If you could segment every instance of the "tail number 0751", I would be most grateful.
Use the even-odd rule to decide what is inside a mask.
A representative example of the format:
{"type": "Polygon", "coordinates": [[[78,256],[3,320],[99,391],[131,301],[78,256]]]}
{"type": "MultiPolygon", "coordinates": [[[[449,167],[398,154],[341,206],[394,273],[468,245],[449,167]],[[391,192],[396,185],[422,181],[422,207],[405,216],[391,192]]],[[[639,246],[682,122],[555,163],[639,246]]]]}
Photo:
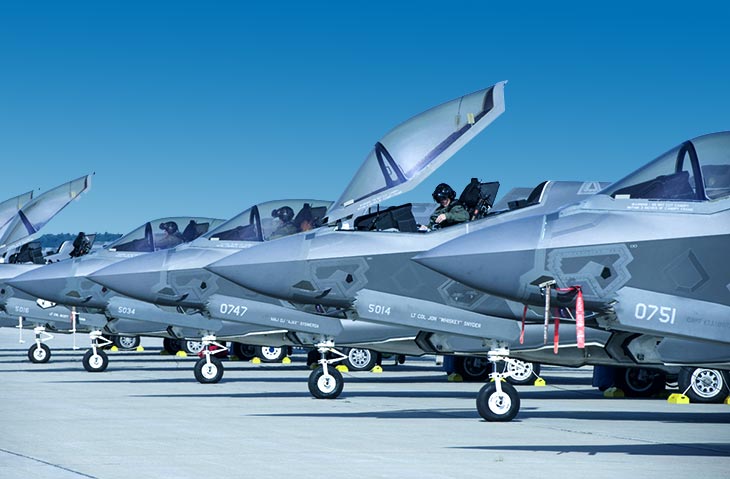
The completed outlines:
{"type": "Polygon", "coordinates": [[[635,310],[635,318],[641,320],[648,320],[657,319],[659,322],[667,324],[674,324],[676,315],[676,308],[665,306],[659,306],[651,304],[637,303],[635,310]]]}

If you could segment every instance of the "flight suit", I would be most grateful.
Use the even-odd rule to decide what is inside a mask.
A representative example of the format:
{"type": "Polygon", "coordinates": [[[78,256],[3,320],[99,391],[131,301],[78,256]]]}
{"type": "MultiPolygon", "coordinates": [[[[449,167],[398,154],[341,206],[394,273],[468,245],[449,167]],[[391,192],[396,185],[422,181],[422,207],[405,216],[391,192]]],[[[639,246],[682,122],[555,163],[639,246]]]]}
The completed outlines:
{"type": "Polygon", "coordinates": [[[468,221],[470,218],[469,214],[463,206],[456,201],[452,201],[447,207],[439,206],[430,217],[429,229],[436,227],[441,228],[468,221]],[[441,214],[445,214],[446,218],[442,223],[438,224],[436,222],[436,218],[441,214]]]}

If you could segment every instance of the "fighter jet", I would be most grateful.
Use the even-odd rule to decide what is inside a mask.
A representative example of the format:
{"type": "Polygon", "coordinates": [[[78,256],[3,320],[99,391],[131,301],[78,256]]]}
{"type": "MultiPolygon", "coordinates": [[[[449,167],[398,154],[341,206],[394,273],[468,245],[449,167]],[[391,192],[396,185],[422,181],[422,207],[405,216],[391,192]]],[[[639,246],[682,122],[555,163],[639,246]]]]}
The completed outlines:
{"type": "MultiPolygon", "coordinates": [[[[224,222],[220,219],[196,217],[174,217],[149,221],[100,250],[68,260],[33,268],[22,274],[4,278],[5,287],[0,292],[6,313],[20,317],[21,326],[24,320],[33,323],[36,334],[36,343],[29,354],[33,362],[46,362],[50,356],[50,350],[43,342],[47,340],[46,328],[58,331],[89,332],[92,347],[85,355],[83,361],[85,369],[92,372],[103,371],[108,366],[108,358],[100,347],[110,343],[102,333],[123,334],[129,330],[134,334],[168,336],[167,324],[149,323],[144,327],[134,320],[131,325],[116,317],[116,313],[131,310],[143,314],[151,312],[143,310],[149,306],[126,303],[119,305],[120,298],[114,293],[84,278],[87,274],[120,260],[190,242],[210,229],[224,222]]],[[[194,328],[196,318],[188,317],[187,324],[194,328]]],[[[156,311],[158,315],[175,315],[178,313],[156,311]]]]}
{"type": "MultiPolygon", "coordinates": [[[[683,356],[715,354],[715,362],[727,368],[730,339],[730,288],[727,249],[730,238],[730,132],[721,132],[687,140],[594,196],[550,214],[540,214],[494,225],[443,244],[414,258],[419,263],[481,291],[545,310],[548,318],[550,305],[576,309],[575,322],[582,323],[581,310],[593,310],[596,314],[587,323],[604,329],[638,333],[663,347],[665,357],[680,351],[668,352],[669,344],[684,344],[683,356]],[[692,343],[664,340],[660,338],[690,339],[692,343]]],[[[696,381],[711,381],[721,388],[728,377],[725,372],[696,374],[696,381]]]]}

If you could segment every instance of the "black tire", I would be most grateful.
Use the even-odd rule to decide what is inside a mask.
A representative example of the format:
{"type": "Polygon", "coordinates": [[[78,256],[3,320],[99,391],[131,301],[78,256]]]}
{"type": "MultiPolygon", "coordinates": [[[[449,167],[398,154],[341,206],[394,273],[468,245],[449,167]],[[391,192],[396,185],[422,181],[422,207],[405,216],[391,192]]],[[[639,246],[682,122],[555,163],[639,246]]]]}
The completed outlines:
{"type": "Polygon", "coordinates": [[[32,345],[28,350],[28,357],[31,362],[37,364],[46,363],[50,360],[51,354],[51,349],[46,345],[40,342],[40,345],[36,344],[32,345]]]}
{"type": "Polygon", "coordinates": [[[624,391],[625,395],[629,397],[652,397],[664,391],[666,382],[666,374],[659,370],[647,368],[617,368],[614,379],[616,387],[624,391]]]}
{"type": "Polygon", "coordinates": [[[460,375],[464,381],[484,381],[489,378],[489,375],[492,371],[492,365],[486,357],[474,356],[454,356],[454,371],[460,375]]]}
{"type": "Polygon", "coordinates": [[[507,365],[507,370],[510,374],[506,379],[510,384],[517,385],[532,385],[540,373],[540,364],[518,360],[518,365],[510,364],[507,365]]]}
{"type": "Polygon", "coordinates": [[[102,350],[97,348],[97,352],[95,356],[93,350],[93,349],[88,350],[84,355],[82,362],[85,370],[89,372],[102,372],[106,370],[109,362],[107,354],[102,350]]]}
{"type": "Polygon", "coordinates": [[[128,351],[131,350],[135,350],[140,344],[140,340],[139,336],[114,336],[112,340],[114,345],[119,349],[128,351]]]}
{"type": "Polygon", "coordinates": [[[256,355],[256,347],[252,345],[245,344],[239,343],[233,343],[233,354],[242,360],[249,360],[253,359],[256,355]]]}
{"type": "Polygon", "coordinates": [[[309,376],[308,384],[309,390],[313,397],[320,399],[335,399],[341,394],[344,384],[344,380],[341,373],[332,365],[328,365],[328,371],[330,378],[326,379],[324,375],[324,370],[322,366],[317,367],[309,376]]]}
{"type": "Polygon", "coordinates": [[[369,371],[379,363],[379,355],[377,352],[362,348],[347,348],[344,352],[347,356],[343,363],[352,371],[369,371]]]}
{"type": "Polygon", "coordinates": [[[307,356],[307,365],[308,367],[314,364],[317,364],[321,357],[321,355],[317,349],[312,349],[308,351],[307,356]]]}
{"type": "Polygon", "coordinates": [[[202,384],[211,384],[218,383],[221,379],[223,377],[224,369],[222,362],[214,356],[210,356],[210,364],[208,364],[205,356],[197,361],[194,367],[194,375],[197,381],[202,384]]]}
{"type": "Polygon", "coordinates": [[[163,338],[163,349],[171,355],[175,355],[180,349],[180,345],[178,340],[170,338],[163,338]]]}
{"type": "Polygon", "coordinates": [[[256,346],[256,356],[260,358],[262,362],[267,363],[281,362],[281,361],[287,354],[287,347],[282,347],[256,346]]]}
{"type": "Polygon", "coordinates": [[[730,379],[727,371],[705,368],[681,367],[678,377],[679,392],[684,393],[690,398],[691,402],[706,403],[721,403],[727,397],[730,390],[728,384],[730,379]]]}
{"type": "Polygon", "coordinates": [[[507,422],[512,420],[518,414],[520,407],[520,399],[515,387],[506,382],[501,382],[502,396],[497,394],[496,384],[493,381],[483,386],[479,392],[476,401],[478,411],[480,416],[487,421],[492,422],[507,422]]]}
{"type": "Polygon", "coordinates": [[[203,351],[203,346],[202,341],[189,340],[182,339],[178,341],[180,348],[184,352],[189,355],[197,355],[203,351]]]}

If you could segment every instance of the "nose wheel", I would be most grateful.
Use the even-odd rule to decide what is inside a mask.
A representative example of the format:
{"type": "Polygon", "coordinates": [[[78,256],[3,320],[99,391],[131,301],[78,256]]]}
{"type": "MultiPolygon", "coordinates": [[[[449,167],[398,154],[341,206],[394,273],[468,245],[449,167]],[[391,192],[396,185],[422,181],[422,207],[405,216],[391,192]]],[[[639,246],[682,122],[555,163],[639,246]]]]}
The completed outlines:
{"type": "Polygon", "coordinates": [[[45,327],[34,327],[35,339],[35,343],[28,350],[28,358],[33,363],[46,363],[50,360],[51,354],[51,349],[43,342],[53,338],[53,336],[45,331],[45,327]]]}
{"type": "Polygon", "coordinates": [[[333,367],[328,367],[325,371],[325,365],[316,368],[310,375],[308,382],[309,392],[317,399],[335,399],[341,394],[344,384],[344,380],[342,375],[338,370],[333,367]]]}
{"type": "Polygon", "coordinates": [[[106,370],[109,362],[108,355],[101,349],[105,346],[109,346],[113,342],[103,336],[101,331],[92,331],[89,336],[93,347],[85,353],[83,357],[82,362],[84,369],[89,372],[102,372],[106,370]]]}
{"type": "Polygon", "coordinates": [[[217,383],[222,379],[224,372],[224,367],[220,359],[214,356],[217,352],[226,351],[226,347],[216,341],[216,337],[212,335],[202,337],[202,357],[196,363],[194,367],[194,375],[197,381],[202,384],[212,384],[217,383]]]}
{"type": "Polygon", "coordinates": [[[509,371],[520,366],[515,359],[509,357],[509,349],[496,341],[488,353],[488,359],[492,364],[491,382],[486,384],[479,392],[476,399],[477,411],[482,418],[490,422],[507,422],[513,420],[520,408],[520,398],[514,386],[506,381],[513,373],[509,371]],[[507,366],[502,373],[496,364],[502,360],[507,366]]]}
{"type": "Polygon", "coordinates": [[[344,386],[344,380],[341,373],[334,366],[334,364],[345,360],[348,356],[334,348],[334,340],[323,340],[315,345],[320,354],[319,365],[309,376],[308,384],[309,390],[313,397],[317,399],[336,399],[341,393],[344,386]],[[332,357],[328,359],[330,353],[332,357]]]}

